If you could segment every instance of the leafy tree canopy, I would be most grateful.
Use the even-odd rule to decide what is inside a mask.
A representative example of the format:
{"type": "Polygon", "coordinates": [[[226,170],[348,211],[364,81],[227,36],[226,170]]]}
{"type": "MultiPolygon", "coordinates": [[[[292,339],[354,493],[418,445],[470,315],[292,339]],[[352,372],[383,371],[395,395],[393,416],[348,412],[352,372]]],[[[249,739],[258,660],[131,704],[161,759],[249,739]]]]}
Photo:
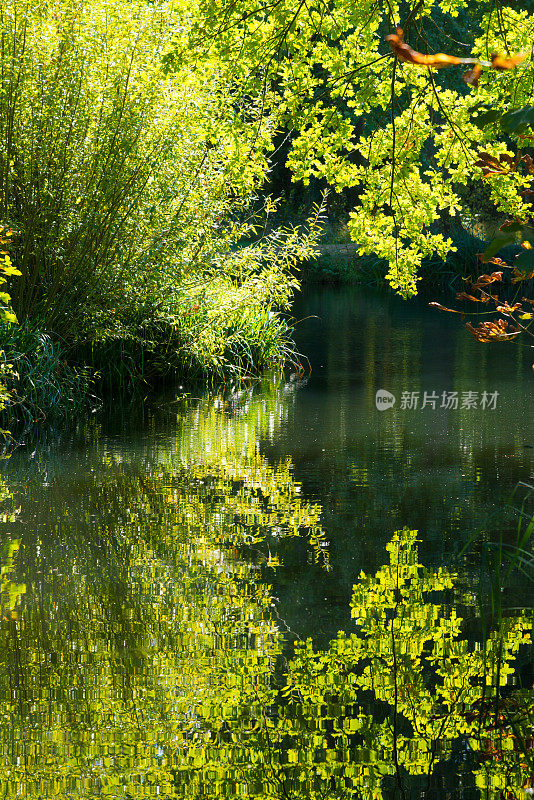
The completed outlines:
{"type": "Polygon", "coordinates": [[[187,56],[199,63],[210,57],[253,105],[258,132],[283,128],[293,132],[288,162],[295,180],[325,179],[336,192],[354,186],[360,194],[349,225],[352,238],[361,245],[361,253],[374,253],[387,260],[389,284],[406,297],[415,294],[421,261],[432,253],[445,258],[454,245],[440,221],[463,214],[467,190],[475,179],[487,182],[489,195],[496,212],[523,218],[529,211],[521,192],[531,182],[527,170],[510,170],[489,177],[477,163],[482,152],[494,157],[513,156],[525,143],[525,127],[504,130],[498,123],[480,126],[480,116],[490,110],[509,113],[529,102],[532,91],[531,47],[534,24],[529,3],[504,4],[485,0],[420,0],[411,4],[384,0],[338,1],[309,0],[200,0],[190,14],[196,18],[185,48],[177,41],[165,58],[170,66],[187,56]],[[397,41],[399,25],[404,31],[404,52],[397,41]],[[415,59],[408,54],[410,47],[422,56],[415,59]],[[434,68],[453,64],[446,71],[434,68]]]}

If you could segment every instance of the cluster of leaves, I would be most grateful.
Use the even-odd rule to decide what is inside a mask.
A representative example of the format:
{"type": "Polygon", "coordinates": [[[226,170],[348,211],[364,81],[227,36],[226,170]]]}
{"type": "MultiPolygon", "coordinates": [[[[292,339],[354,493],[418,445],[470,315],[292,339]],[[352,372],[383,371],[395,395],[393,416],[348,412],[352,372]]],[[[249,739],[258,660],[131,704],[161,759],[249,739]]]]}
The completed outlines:
{"type": "MultiPolygon", "coordinates": [[[[488,288],[503,279],[503,271],[496,271],[489,274],[482,274],[476,280],[466,279],[469,284],[469,292],[458,292],[455,299],[491,306],[490,310],[483,312],[477,312],[477,316],[499,314],[503,316],[479,322],[475,327],[471,322],[466,322],[466,327],[477,341],[484,343],[494,341],[511,341],[522,333],[534,335],[530,328],[531,322],[534,318],[534,300],[523,296],[521,302],[515,301],[501,300],[497,294],[492,294],[493,289],[488,288]]],[[[461,314],[464,319],[466,311],[448,308],[435,301],[429,305],[444,311],[461,314]]],[[[514,268],[513,272],[512,283],[520,283],[526,279],[522,272],[514,268]]],[[[502,267],[509,267],[500,260],[495,259],[502,267]]],[[[532,273],[528,278],[534,277],[532,273]]]]}
{"type": "MultiPolygon", "coordinates": [[[[389,262],[388,281],[403,295],[415,294],[421,261],[434,253],[445,259],[453,243],[441,226],[442,221],[463,212],[462,190],[474,181],[485,180],[475,163],[482,148],[495,157],[508,152],[516,136],[476,125],[474,110],[490,104],[507,111],[530,98],[532,65],[528,58],[533,30],[532,17],[519,5],[489,7],[485,0],[422,0],[413,4],[339,1],[332,8],[318,1],[295,3],[285,0],[266,3],[247,0],[199,0],[194,10],[199,22],[188,42],[191,56],[217,60],[249,96],[261,96],[264,110],[275,114],[279,125],[293,132],[288,162],[296,179],[322,178],[337,191],[349,187],[358,189],[359,197],[349,225],[352,238],[360,245],[361,253],[373,253],[389,262]],[[460,54],[433,54],[437,37],[460,54]],[[471,69],[464,82],[447,74],[467,63],[471,69]],[[449,66],[449,70],[434,71],[434,67],[449,66]]],[[[491,201],[497,210],[510,216],[524,209],[520,182],[515,175],[503,175],[490,186],[491,201]]]]}
{"type": "MultiPolygon", "coordinates": [[[[506,220],[500,227],[497,234],[483,253],[478,255],[481,261],[499,267],[498,271],[481,275],[475,280],[469,280],[470,292],[459,292],[456,299],[491,306],[491,311],[479,312],[477,316],[501,314],[503,316],[480,322],[476,327],[469,321],[465,325],[478,342],[509,341],[524,333],[534,336],[531,326],[534,315],[534,299],[525,296],[519,297],[519,291],[522,285],[534,279],[534,219],[528,201],[534,194],[532,183],[534,172],[534,162],[530,154],[522,154],[519,149],[513,156],[508,152],[496,156],[484,151],[479,152],[477,164],[486,180],[491,181],[514,178],[521,187],[520,192],[525,207],[511,219],[506,220]],[[511,285],[517,288],[512,300],[502,300],[496,293],[494,284],[502,282],[505,269],[508,271],[511,285]],[[496,254],[505,246],[517,244],[522,248],[511,266],[496,254]]],[[[523,137],[528,141],[533,137],[526,132],[534,127],[534,114],[531,105],[504,112],[497,109],[485,110],[476,117],[480,126],[498,126],[507,133],[523,137]]],[[[447,308],[437,303],[430,303],[435,307],[465,316],[465,312],[447,308]]]]}
{"type": "MultiPolygon", "coordinates": [[[[0,285],[5,285],[12,276],[20,276],[21,272],[13,266],[9,253],[9,248],[12,243],[14,232],[7,227],[0,224],[0,285]]],[[[11,307],[11,296],[3,290],[0,294],[0,316],[1,320],[6,323],[16,323],[17,319],[11,307]]]]}
{"type": "MultiPolygon", "coordinates": [[[[9,251],[13,241],[14,233],[9,227],[0,224],[0,285],[5,287],[13,276],[21,276],[20,271],[12,263],[9,251]]],[[[13,394],[6,386],[16,377],[16,373],[10,361],[6,360],[4,351],[0,349],[0,413],[13,402],[13,394]]],[[[11,306],[11,295],[5,291],[0,291],[0,324],[4,324],[6,328],[11,329],[13,325],[17,323],[17,318],[11,306]]],[[[0,429],[0,436],[8,436],[10,432],[0,429]]]]}

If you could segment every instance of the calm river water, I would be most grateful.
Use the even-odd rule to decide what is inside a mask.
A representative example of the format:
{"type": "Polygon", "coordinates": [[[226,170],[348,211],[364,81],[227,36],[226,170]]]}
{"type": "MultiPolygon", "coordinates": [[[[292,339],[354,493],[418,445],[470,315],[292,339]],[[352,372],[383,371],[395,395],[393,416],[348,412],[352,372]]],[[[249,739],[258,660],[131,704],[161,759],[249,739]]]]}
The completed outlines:
{"type": "Polygon", "coordinates": [[[275,800],[403,798],[512,799],[527,796],[534,780],[534,708],[530,609],[534,604],[534,573],[528,563],[533,548],[525,536],[519,570],[509,571],[511,545],[523,536],[534,507],[526,485],[534,483],[534,349],[510,344],[487,346],[475,343],[457,320],[416,303],[346,288],[311,290],[296,300],[297,344],[310,363],[304,375],[273,376],[239,394],[182,400],[170,393],[143,409],[113,410],[73,431],[19,448],[4,465],[1,489],[0,797],[30,800],[41,798],[253,798],[275,800]],[[382,389],[396,401],[378,410],[375,395],[382,389]]]}

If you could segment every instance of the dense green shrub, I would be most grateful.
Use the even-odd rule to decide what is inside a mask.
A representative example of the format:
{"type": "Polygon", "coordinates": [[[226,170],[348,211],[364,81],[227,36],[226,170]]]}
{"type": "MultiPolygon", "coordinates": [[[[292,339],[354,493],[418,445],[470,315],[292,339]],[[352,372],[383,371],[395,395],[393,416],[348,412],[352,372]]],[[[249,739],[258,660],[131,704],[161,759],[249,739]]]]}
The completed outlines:
{"type": "Polygon", "coordinates": [[[246,161],[238,158],[239,132],[228,101],[212,76],[190,72],[166,74],[162,67],[166,37],[179,21],[159,5],[119,0],[60,0],[50,3],[25,4],[17,0],[9,0],[0,11],[3,40],[0,130],[0,216],[21,232],[16,257],[22,276],[13,288],[13,304],[20,319],[38,315],[50,328],[63,334],[75,332],[82,315],[89,309],[108,306],[110,297],[120,298],[125,290],[130,296],[158,290],[164,282],[176,282],[206,267],[220,248],[220,227],[237,192],[241,196],[251,189],[262,164],[259,156],[246,161]]]}
{"type": "Polygon", "coordinates": [[[21,275],[10,289],[18,320],[51,336],[54,342],[68,342],[69,351],[91,358],[111,377],[128,382],[190,367],[198,376],[249,371],[283,357],[288,333],[276,310],[286,307],[295,285],[290,268],[309,251],[314,239],[286,229],[262,238],[257,232],[270,204],[258,215],[257,191],[265,177],[272,130],[261,109],[248,102],[245,114],[237,90],[221,83],[216,64],[181,65],[175,42],[187,37],[188,16],[168,4],[123,0],[49,0],[38,2],[5,1],[0,8],[0,216],[18,232],[14,253],[21,275]],[[165,56],[172,36],[175,55],[171,66],[165,56]]]}

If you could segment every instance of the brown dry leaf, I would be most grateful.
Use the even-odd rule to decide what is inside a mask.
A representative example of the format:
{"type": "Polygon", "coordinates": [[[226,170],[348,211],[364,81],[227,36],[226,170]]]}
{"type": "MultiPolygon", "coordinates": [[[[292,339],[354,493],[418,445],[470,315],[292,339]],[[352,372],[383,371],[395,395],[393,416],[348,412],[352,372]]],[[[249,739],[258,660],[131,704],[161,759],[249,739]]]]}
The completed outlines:
{"type": "MultiPolygon", "coordinates": [[[[461,58],[442,53],[437,53],[429,55],[418,52],[409,46],[404,40],[402,28],[398,27],[395,34],[391,34],[385,37],[393,52],[399,60],[420,66],[439,68],[453,65],[466,64],[474,65],[463,77],[466,83],[476,86],[482,70],[482,65],[474,58],[461,58]]],[[[523,55],[504,56],[494,53],[491,58],[491,65],[484,62],[488,66],[500,71],[512,69],[525,60],[523,55]]]]}
{"type": "Polygon", "coordinates": [[[523,272],[515,268],[511,271],[513,276],[511,280],[513,284],[517,283],[530,280],[534,278],[534,271],[528,272],[523,272]]]}
{"type": "Polygon", "coordinates": [[[483,274],[478,277],[476,281],[471,284],[473,289],[479,289],[488,285],[494,282],[501,281],[503,273],[499,271],[497,271],[490,274],[483,274]]]}
{"type": "Polygon", "coordinates": [[[511,266],[501,259],[497,257],[495,257],[490,259],[485,263],[492,264],[505,268],[511,269],[511,266]]]}
{"type": "Polygon", "coordinates": [[[474,302],[481,302],[485,303],[489,302],[490,297],[486,295],[487,296],[476,297],[465,292],[461,292],[456,295],[456,299],[461,300],[461,299],[468,300],[474,302]]]}
{"type": "Polygon", "coordinates": [[[503,319],[499,319],[495,321],[480,322],[476,328],[470,323],[466,323],[466,327],[472,334],[476,340],[480,342],[501,341],[509,341],[521,332],[511,328],[508,331],[508,321],[503,319]]]}
{"type": "Polygon", "coordinates": [[[463,74],[462,78],[465,83],[473,86],[477,89],[482,70],[481,64],[476,63],[471,70],[469,70],[463,74]]]}
{"type": "Polygon", "coordinates": [[[510,57],[502,56],[494,52],[491,56],[491,64],[492,68],[501,71],[509,70],[515,68],[517,65],[525,60],[525,56],[521,54],[516,54],[510,57]]]}
{"type": "Polygon", "coordinates": [[[482,168],[482,172],[484,177],[494,174],[508,174],[513,167],[506,168],[503,163],[508,163],[508,158],[513,162],[508,155],[503,154],[498,158],[486,152],[478,152],[478,159],[474,165],[482,168]]]}
{"type": "Polygon", "coordinates": [[[513,157],[507,153],[499,154],[499,161],[502,163],[508,163],[511,168],[515,169],[517,166],[518,160],[517,156],[513,157]]]}
{"type": "MultiPolygon", "coordinates": [[[[485,261],[483,253],[477,253],[476,258],[485,264],[493,264],[500,267],[509,269],[512,267],[501,259],[497,257],[493,257],[485,261]]],[[[470,279],[462,279],[468,282],[470,279]]]]}
{"type": "Polygon", "coordinates": [[[512,313],[517,310],[522,308],[522,303],[515,303],[514,305],[510,305],[507,301],[504,301],[504,304],[497,306],[496,311],[502,313],[512,313]]]}
{"type": "Polygon", "coordinates": [[[434,301],[429,303],[429,306],[438,308],[438,309],[452,313],[456,313],[459,314],[464,315],[464,312],[455,309],[451,309],[444,306],[434,301]]]}
{"type": "Polygon", "coordinates": [[[463,59],[441,53],[430,55],[426,55],[412,49],[408,44],[404,42],[403,31],[401,28],[397,28],[395,34],[390,34],[384,38],[388,41],[393,52],[400,60],[410,63],[423,66],[440,68],[441,67],[466,63],[463,59]]]}
{"type": "Polygon", "coordinates": [[[530,298],[523,297],[522,300],[524,302],[526,302],[534,306],[534,299],[530,299],[530,298]]]}

